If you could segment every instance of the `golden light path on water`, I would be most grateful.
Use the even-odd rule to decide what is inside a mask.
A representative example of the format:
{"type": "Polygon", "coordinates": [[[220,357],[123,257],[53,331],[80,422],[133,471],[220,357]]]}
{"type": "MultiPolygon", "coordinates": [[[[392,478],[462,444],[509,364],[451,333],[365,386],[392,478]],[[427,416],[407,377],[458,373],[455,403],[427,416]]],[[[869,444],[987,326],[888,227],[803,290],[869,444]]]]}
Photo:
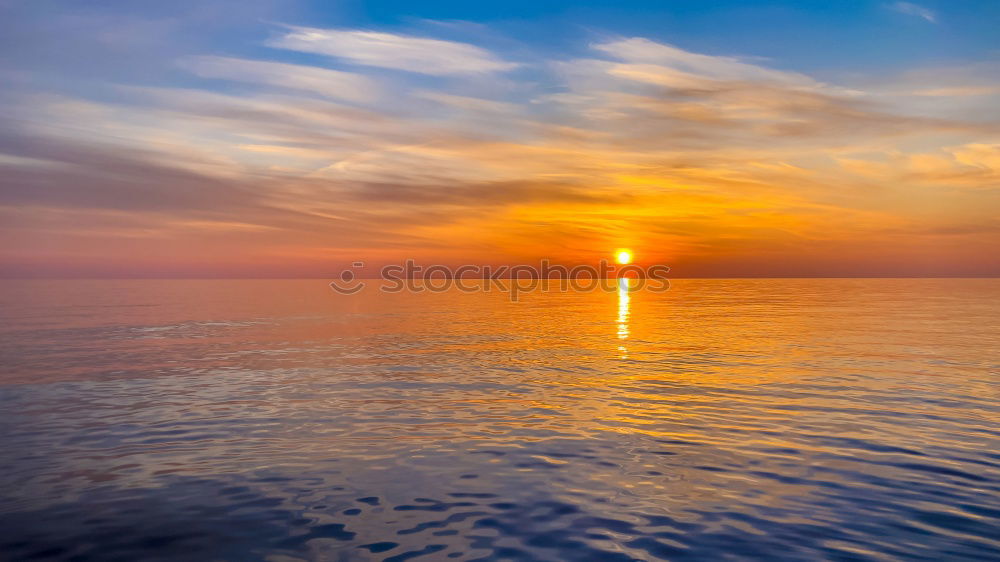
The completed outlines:
{"type": "Polygon", "coordinates": [[[632,289],[633,283],[633,279],[623,277],[618,279],[618,314],[617,318],[618,328],[617,334],[620,341],[618,349],[620,353],[620,359],[628,359],[628,350],[626,344],[629,334],[630,302],[631,298],[629,293],[632,289]]]}

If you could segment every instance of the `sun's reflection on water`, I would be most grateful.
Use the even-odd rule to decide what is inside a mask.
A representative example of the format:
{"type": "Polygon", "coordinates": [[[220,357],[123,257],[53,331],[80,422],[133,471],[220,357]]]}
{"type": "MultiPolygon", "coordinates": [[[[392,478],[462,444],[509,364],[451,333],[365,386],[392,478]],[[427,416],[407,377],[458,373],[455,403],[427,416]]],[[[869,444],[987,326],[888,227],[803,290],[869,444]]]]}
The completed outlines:
{"type": "Polygon", "coordinates": [[[621,359],[628,359],[628,350],[625,344],[630,334],[629,326],[630,310],[630,292],[632,288],[632,279],[623,277],[618,279],[618,314],[617,319],[618,329],[617,334],[620,341],[618,349],[621,359]]]}

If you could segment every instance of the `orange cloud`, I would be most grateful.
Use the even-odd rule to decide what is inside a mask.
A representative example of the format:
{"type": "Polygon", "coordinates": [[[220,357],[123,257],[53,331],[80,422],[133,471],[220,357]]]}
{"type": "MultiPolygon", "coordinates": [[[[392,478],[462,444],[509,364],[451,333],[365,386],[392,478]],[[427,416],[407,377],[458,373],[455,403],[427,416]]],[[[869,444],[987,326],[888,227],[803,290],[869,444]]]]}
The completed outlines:
{"type": "Polygon", "coordinates": [[[518,66],[475,45],[386,33],[292,28],[270,44],[346,60],[375,72],[211,56],[184,59],[181,64],[196,75],[241,85],[225,93],[205,88],[118,87],[119,100],[101,102],[54,96],[24,96],[16,101],[20,118],[0,123],[0,164],[3,175],[0,263],[15,271],[75,263],[70,270],[195,273],[199,271],[275,274],[324,274],[356,259],[395,261],[407,258],[497,263],[545,257],[564,262],[594,261],[618,247],[631,247],[639,258],[671,264],[678,275],[855,274],[996,274],[1000,269],[981,256],[999,253],[997,231],[986,210],[997,208],[999,125],[939,111],[966,91],[920,96],[919,105],[888,104],[884,92],[830,83],[734,57],[699,54],[636,37],[593,45],[593,58],[538,61],[535,67],[551,84],[498,76],[518,66]],[[439,82],[412,78],[415,73],[449,78],[439,82]]]}

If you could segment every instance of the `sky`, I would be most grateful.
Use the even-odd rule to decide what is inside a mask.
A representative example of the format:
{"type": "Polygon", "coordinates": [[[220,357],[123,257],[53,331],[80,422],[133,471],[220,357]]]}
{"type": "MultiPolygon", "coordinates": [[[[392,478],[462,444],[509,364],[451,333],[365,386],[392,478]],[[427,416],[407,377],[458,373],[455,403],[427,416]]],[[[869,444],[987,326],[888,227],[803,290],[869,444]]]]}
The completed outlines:
{"type": "Polygon", "coordinates": [[[629,247],[639,264],[666,264],[675,277],[1000,276],[1000,34],[1000,3],[993,1],[737,1],[467,2],[213,0],[141,1],[0,0],[0,257],[0,277],[324,277],[362,260],[370,267],[412,259],[425,264],[595,263],[629,247]]]}

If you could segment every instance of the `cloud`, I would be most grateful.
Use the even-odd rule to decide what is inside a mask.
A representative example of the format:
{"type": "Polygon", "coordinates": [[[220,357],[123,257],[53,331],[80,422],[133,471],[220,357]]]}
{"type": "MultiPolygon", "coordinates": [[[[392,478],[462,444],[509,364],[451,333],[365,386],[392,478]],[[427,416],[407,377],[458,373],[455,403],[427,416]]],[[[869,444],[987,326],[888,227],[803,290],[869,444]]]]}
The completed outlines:
{"type": "Polygon", "coordinates": [[[268,44],[273,47],[337,57],[355,64],[392,69],[439,76],[483,74],[511,70],[519,65],[504,61],[485,49],[465,43],[371,31],[325,29],[302,27],[292,27],[290,31],[282,36],[272,40],[268,44]]]}
{"type": "Polygon", "coordinates": [[[580,116],[571,122],[579,129],[599,131],[620,145],[642,146],[647,153],[659,150],[687,150],[754,149],[766,142],[771,151],[833,150],[856,142],[877,142],[890,137],[911,137],[951,132],[975,134],[997,128],[992,125],[921,115],[908,115],[860,90],[823,83],[808,76],[749,63],[733,57],[704,55],[638,37],[599,44],[594,47],[618,60],[585,59],[559,63],[558,68],[567,81],[568,91],[538,100],[558,108],[561,114],[580,116]]]}
{"type": "Polygon", "coordinates": [[[1000,193],[1000,144],[971,143],[963,145],[943,147],[933,151],[882,155],[875,158],[841,158],[837,161],[845,169],[857,174],[880,180],[892,179],[906,184],[923,184],[983,190],[1000,193]]]}
{"type": "Polygon", "coordinates": [[[34,90],[29,80],[0,95],[11,118],[0,126],[0,238],[18,241],[0,248],[0,256],[95,256],[128,264],[138,254],[196,269],[199,263],[269,264],[273,273],[290,259],[317,264],[339,257],[443,255],[506,260],[539,252],[539,240],[580,261],[634,236],[637,249],[705,262],[715,258],[768,259],[779,265],[809,259],[818,243],[842,256],[867,252],[889,229],[912,236],[944,233],[982,254],[992,243],[960,225],[987,223],[986,211],[996,207],[1000,129],[993,112],[947,113],[958,101],[987,104],[994,82],[990,65],[924,70],[852,84],[835,84],[761,59],[700,53],[638,37],[600,42],[581,60],[538,54],[531,76],[498,74],[516,66],[476,45],[371,31],[292,28],[270,44],[359,64],[352,71],[246,58],[186,54],[173,60],[196,75],[254,85],[223,89],[216,81],[184,81],[185,87],[149,87],[144,79],[106,84],[103,99],[90,88],[55,96],[34,90]],[[476,80],[435,80],[418,75],[475,76],[476,80]]]}
{"type": "Polygon", "coordinates": [[[215,56],[199,56],[183,60],[182,65],[201,77],[228,79],[235,81],[261,84],[321,94],[328,97],[356,102],[370,101],[377,95],[377,88],[372,80],[359,74],[307,66],[215,56]]]}
{"type": "Polygon", "coordinates": [[[912,95],[919,96],[942,97],[960,97],[983,96],[991,96],[1000,94],[1000,86],[970,86],[966,87],[954,87],[932,88],[914,91],[912,95]]]}
{"type": "Polygon", "coordinates": [[[890,5],[890,8],[900,13],[921,18],[930,23],[937,23],[937,18],[935,13],[928,9],[910,2],[903,1],[899,1],[890,5]]]}
{"type": "Polygon", "coordinates": [[[594,48],[630,63],[637,63],[635,68],[655,68],[643,64],[670,68],[672,72],[663,79],[677,79],[690,85],[698,80],[732,81],[759,81],[798,87],[816,87],[821,84],[804,74],[777,70],[745,62],[735,57],[706,55],[687,51],[671,45],[659,43],[643,38],[631,38],[594,45],[594,48]]]}

